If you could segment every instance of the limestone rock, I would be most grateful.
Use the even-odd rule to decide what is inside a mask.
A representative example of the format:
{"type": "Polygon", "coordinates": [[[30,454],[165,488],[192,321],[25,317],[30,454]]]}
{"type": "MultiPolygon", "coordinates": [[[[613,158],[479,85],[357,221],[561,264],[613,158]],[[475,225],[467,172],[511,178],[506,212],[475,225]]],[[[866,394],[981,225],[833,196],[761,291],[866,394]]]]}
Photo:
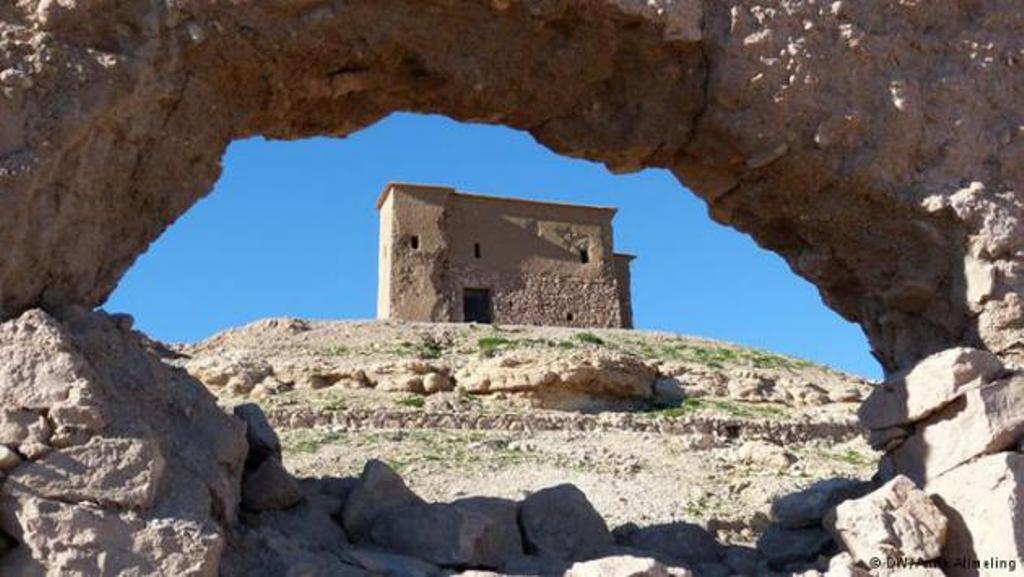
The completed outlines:
{"type": "MultiPolygon", "coordinates": [[[[643,399],[651,396],[656,373],[650,366],[631,356],[607,351],[588,351],[570,355],[546,354],[518,355],[493,358],[466,368],[457,374],[458,384],[470,392],[481,393],[514,392],[531,391],[537,394],[573,393],[597,397],[643,399]]],[[[539,399],[543,406],[553,405],[556,400],[545,401],[543,396],[539,399]]]]}
{"type": "Polygon", "coordinates": [[[565,577],[691,577],[692,573],[684,568],[672,567],[666,567],[654,559],[630,556],[616,556],[576,563],[566,572],[565,577]]]}
{"type": "Polygon", "coordinates": [[[832,509],[845,500],[859,498],[870,490],[870,484],[853,479],[836,478],[819,481],[805,489],[782,497],[773,502],[771,510],[772,517],[782,528],[799,528],[820,526],[822,521],[832,509]]]}
{"type": "Polygon", "coordinates": [[[2,504],[2,520],[6,526],[16,524],[20,527],[15,536],[21,545],[0,559],[0,573],[7,575],[100,575],[113,573],[145,575],[180,575],[216,577],[224,544],[221,535],[209,520],[204,522],[184,517],[142,517],[132,513],[24,496],[4,497],[2,504]]]}
{"type": "Polygon", "coordinates": [[[65,502],[91,501],[102,505],[141,510],[148,509],[152,504],[164,475],[167,464],[156,443],[143,440],[94,438],[84,445],[50,452],[40,460],[28,462],[10,475],[6,481],[8,492],[36,495],[65,502]]]}
{"type": "Polygon", "coordinates": [[[584,560],[598,557],[615,543],[604,521],[580,490],[573,485],[563,484],[538,491],[527,497],[520,505],[520,524],[527,551],[533,554],[567,560],[584,560]]]}
{"type": "Polygon", "coordinates": [[[840,504],[825,522],[838,542],[842,543],[856,561],[867,563],[873,558],[889,559],[930,560],[938,558],[947,538],[947,518],[927,495],[915,486],[911,480],[903,476],[898,476],[867,496],[840,504]]]}
{"type": "Polygon", "coordinates": [[[7,471],[20,464],[22,460],[20,456],[5,445],[0,445],[0,472],[7,471]]]}
{"type": "Polygon", "coordinates": [[[698,525],[682,522],[675,522],[662,525],[657,525],[640,528],[617,528],[615,532],[616,539],[619,543],[645,552],[666,564],[677,564],[689,567],[702,563],[713,563],[721,560],[724,553],[723,548],[708,531],[698,525]]]}
{"type": "Polygon", "coordinates": [[[250,510],[259,511],[288,508],[298,503],[302,496],[298,483],[285,469],[279,460],[275,458],[266,458],[254,469],[245,473],[243,477],[242,490],[242,505],[250,510]]]}
{"type": "Polygon", "coordinates": [[[832,538],[827,531],[820,527],[789,529],[783,528],[777,525],[772,525],[758,538],[757,549],[760,555],[767,560],[770,567],[777,569],[782,569],[790,565],[804,563],[816,560],[818,556],[829,551],[834,546],[832,538]]]}
{"type": "Polygon", "coordinates": [[[966,392],[955,402],[918,424],[915,432],[885,457],[894,472],[906,475],[920,484],[932,479],[975,457],[1008,449],[1016,445],[1024,435],[1024,376],[1014,376],[966,392]]]}
{"type": "Polygon", "coordinates": [[[369,541],[371,527],[380,514],[391,508],[425,504],[424,502],[409,489],[398,475],[382,462],[377,460],[371,460],[365,465],[360,478],[359,484],[354,487],[349,495],[343,511],[343,525],[349,537],[356,542],[369,541]]]}
{"type": "Polygon", "coordinates": [[[941,556],[948,562],[947,573],[954,577],[973,575],[970,569],[955,567],[956,559],[1024,559],[1024,535],[1021,531],[1024,523],[1024,455],[1010,451],[987,456],[960,466],[928,483],[924,488],[948,519],[948,538],[941,556]]]}
{"type": "Polygon", "coordinates": [[[249,447],[247,459],[247,467],[255,467],[267,458],[281,459],[281,447],[279,438],[269,423],[261,408],[253,403],[244,403],[233,408],[234,415],[246,423],[246,437],[249,447]]]}
{"type": "Polygon", "coordinates": [[[358,548],[354,548],[343,551],[342,557],[350,562],[367,570],[372,576],[395,577],[440,577],[442,573],[438,567],[429,563],[407,556],[358,548]]]}
{"type": "Polygon", "coordinates": [[[0,491],[0,528],[22,544],[0,559],[0,575],[81,574],[152,574],[216,575],[224,542],[222,524],[235,519],[245,446],[242,424],[221,411],[203,385],[182,371],[170,368],[151,354],[139,334],[124,331],[117,321],[101,313],[71,308],[61,323],[42,311],[31,311],[0,326],[0,404],[8,411],[4,433],[45,448],[11,471],[0,491]],[[55,423],[65,441],[57,449],[44,445],[47,435],[35,416],[59,408],[60,421],[55,423]]]}
{"type": "Polygon", "coordinates": [[[379,514],[373,522],[370,533],[371,541],[385,550],[423,560],[438,565],[459,567],[468,566],[498,568],[508,559],[523,554],[521,543],[516,534],[515,516],[487,515],[482,507],[461,507],[450,504],[425,504],[392,508],[379,514]]]}
{"type": "Polygon", "coordinates": [[[189,372],[210,388],[226,388],[235,393],[247,393],[262,381],[273,374],[273,368],[265,362],[249,358],[244,355],[232,355],[201,357],[188,362],[186,367],[189,372]]]}
{"type": "Polygon", "coordinates": [[[1003,371],[1003,364],[996,356],[987,351],[963,347],[957,347],[936,353],[922,360],[909,371],[893,377],[874,389],[858,410],[861,422],[868,429],[882,429],[915,422],[941,409],[972,388],[977,388],[991,381],[1003,371]]]}

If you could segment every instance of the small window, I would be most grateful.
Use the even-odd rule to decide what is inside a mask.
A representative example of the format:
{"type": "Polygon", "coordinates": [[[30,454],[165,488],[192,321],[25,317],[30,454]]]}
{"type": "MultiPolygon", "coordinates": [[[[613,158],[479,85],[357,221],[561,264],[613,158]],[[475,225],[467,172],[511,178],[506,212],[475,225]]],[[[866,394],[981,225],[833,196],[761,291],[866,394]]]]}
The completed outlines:
{"type": "Polygon", "coordinates": [[[412,235],[409,239],[409,245],[411,249],[418,250],[419,248],[419,237],[416,235],[412,235]]]}
{"type": "Polygon", "coordinates": [[[566,316],[566,320],[570,322],[574,320],[574,315],[572,312],[568,312],[566,316]]]}
{"type": "Polygon", "coordinates": [[[479,243],[475,243],[474,246],[474,255],[477,259],[481,258],[481,247],[479,243]]]}
{"type": "Polygon", "coordinates": [[[582,263],[587,263],[590,261],[588,249],[580,249],[579,254],[581,264],[582,263]]]}

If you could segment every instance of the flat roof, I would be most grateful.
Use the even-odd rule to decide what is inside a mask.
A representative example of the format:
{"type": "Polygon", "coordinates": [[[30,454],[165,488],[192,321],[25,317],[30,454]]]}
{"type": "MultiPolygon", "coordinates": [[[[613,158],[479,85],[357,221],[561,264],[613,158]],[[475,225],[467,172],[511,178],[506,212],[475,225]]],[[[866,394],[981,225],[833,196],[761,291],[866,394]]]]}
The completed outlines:
{"type": "Polygon", "coordinates": [[[376,208],[380,210],[387,198],[392,188],[409,188],[424,191],[434,191],[469,198],[504,201],[525,204],[530,204],[584,209],[608,212],[614,215],[618,211],[617,207],[537,200],[512,197],[486,195],[459,191],[449,186],[396,182],[388,182],[380,194],[376,203],[376,208]]]}

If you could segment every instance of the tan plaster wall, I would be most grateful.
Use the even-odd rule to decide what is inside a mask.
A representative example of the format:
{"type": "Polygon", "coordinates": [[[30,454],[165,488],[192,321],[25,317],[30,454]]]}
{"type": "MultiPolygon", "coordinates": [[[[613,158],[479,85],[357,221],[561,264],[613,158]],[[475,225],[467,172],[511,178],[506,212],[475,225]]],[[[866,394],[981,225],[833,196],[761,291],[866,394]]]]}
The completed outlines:
{"type": "Polygon", "coordinates": [[[382,212],[391,212],[388,236],[390,261],[382,271],[391,270],[391,280],[380,279],[391,305],[378,307],[387,313],[386,318],[425,321],[463,321],[462,298],[464,288],[485,288],[491,291],[493,319],[495,323],[609,327],[625,326],[612,243],[612,221],[614,209],[543,203],[461,194],[450,188],[395,184],[380,206],[382,212]],[[409,239],[414,234],[420,235],[420,248],[411,250],[409,239]],[[580,250],[588,251],[588,263],[581,262],[580,250]],[[476,245],[480,246],[480,257],[476,256],[476,245]]]}
{"type": "Polygon", "coordinates": [[[393,221],[391,235],[392,251],[389,318],[416,321],[433,321],[448,320],[452,318],[452,304],[446,293],[446,276],[448,257],[448,244],[445,227],[445,209],[443,200],[448,193],[445,189],[416,188],[403,190],[401,194],[392,194],[386,201],[391,201],[393,221]],[[410,240],[414,235],[419,238],[419,248],[412,248],[410,240]]]}

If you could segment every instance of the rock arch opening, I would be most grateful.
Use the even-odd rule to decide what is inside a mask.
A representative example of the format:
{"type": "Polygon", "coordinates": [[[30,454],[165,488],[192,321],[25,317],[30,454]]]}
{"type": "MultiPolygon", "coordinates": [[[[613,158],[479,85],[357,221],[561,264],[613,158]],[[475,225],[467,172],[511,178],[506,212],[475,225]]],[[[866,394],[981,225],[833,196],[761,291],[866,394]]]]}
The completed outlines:
{"type": "MultiPolygon", "coordinates": [[[[53,556],[45,534],[28,535],[16,521],[47,511],[52,528],[81,535],[113,533],[144,551],[142,572],[181,573],[180,557],[157,555],[152,549],[162,535],[168,548],[195,547],[198,571],[216,571],[221,520],[233,517],[238,498],[232,487],[242,453],[238,427],[179,386],[144,386],[177,379],[147,360],[146,345],[109,318],[81,313],[103,301],[139,253],[212,187],[227,143],[256,134],[285,139],[351,133],[399,109],[518,127],[561,154],[588,158],[625,172],[652,165],[669,169],[709,203],[713,218],[748,233],[818,287],[828,306],[863,327],[899,398],[882,404],[903,415],[875,435],[892,451],[883,474],[906,473],[953,509],[950,543],[971,552],[1021,558],[1019,378],[1024,311],[1020,300],[1021,216],[1020,20],[1011,2],[789,2],[775,8],[739,1],[392,1],[155,2],[100,0],[91,2],[24,1],[0,6],[0,245],[0,300],[7,360],[0,375],[12,404],[52,416],[51,455],[99,459],[116,451],[136,455],[138,491],[85,495],[73,487],[61,495],[108,504],[103,512],[52,499],[29,485],[0,520],[23,544],[18,563],[75,562],[105,548],[102,542],[80,542],[75,554],[53,556]],[[160,532],[153,513],[131,522],[120,515],[130,509],[166,506],[173,497],[148,490],[164,476],[199,499],[181,504],[198,537],[184,544],[160,532]],[[972,432],[956,447],[941,444],[947,421],[972,432]],[[1001,501],[984,520],[969,512],[981,497],[1001,501]],[[982,370],[986,353],[997,354],[1002,368],[990,374],[982,370]],[[931,370],[939,369],[919,386],[906,369],[931,370]],[[162,469],[161,455],[192,466],[162,469]],[[1000,479],[999,490],[980,495],[974,489],[1000,479]],[[923,410],[911,391],[928,390],[923,410]],[[980,380],[978,388],[963,387],[965,374],[980,380]],[[41,350],[60,365],[39,365],[41,350]]],[[[24,466],[31,472],[53,464],[43,457],[24,466]]]]}

